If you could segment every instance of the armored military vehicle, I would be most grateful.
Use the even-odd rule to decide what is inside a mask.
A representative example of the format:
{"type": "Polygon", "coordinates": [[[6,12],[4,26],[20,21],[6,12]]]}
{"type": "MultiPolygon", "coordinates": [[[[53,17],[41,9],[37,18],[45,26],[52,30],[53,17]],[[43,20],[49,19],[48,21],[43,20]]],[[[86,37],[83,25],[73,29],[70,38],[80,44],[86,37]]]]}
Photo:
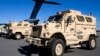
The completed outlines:
{"type": "Polygon", "coordinates": [[[18,39],[20,39],[27,35],[30,35],[30,33],[32,30],[32,28],[33,24],[26,21],[22,21],[18,22],[10,22],[10,27],[9,25],[10,34],[9,32],[10,37],[13,36],[13,38],[18,39]]]}
{"type": "Polygon", "coordinates": [[[94,16],[86,15],[82,14],[80,11],[72,10],[68,10],[66,11],[58,12],[56,15],[50,16],[46,23],[45,23],[42,25],[36,25],[32,27],[33,31],[31,35],[26,37],[25,40],[31,44],[38,47],[38,48],[41,47],[47,47],[50,52],[48,52],[52,55],[50,56],[62,56],[64,52],[66,46],[67,47],[73,48],[80,47],[83,45],[81,44],[85,44],[88,49],[92,50],[96,48],[96,35],[97,37],[96,32],[96,18],[94,16]]]}
{"type": "Polygon", "coordinates": [[[30,35],[31,35],[32,29],[33,26],[37,24],[38,24],[39,20],[37,19],[25,19],[25,20],[18,22],[12,22],[14,21],[10,22],[9,23],[8,29],[9,33],[9,38],[18,39],[24,38],[25,36],[30,35]]]}

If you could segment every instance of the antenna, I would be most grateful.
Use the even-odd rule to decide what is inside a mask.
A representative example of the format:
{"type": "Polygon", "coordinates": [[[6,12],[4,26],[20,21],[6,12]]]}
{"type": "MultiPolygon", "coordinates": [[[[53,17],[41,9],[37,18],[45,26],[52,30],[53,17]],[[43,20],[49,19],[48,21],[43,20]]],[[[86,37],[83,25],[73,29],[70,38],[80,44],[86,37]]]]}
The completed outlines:
{"type": "Polygon", "coordinates": [[[89,16],[92,16],[92,12],[90,12],[89,16]]]}
{"type": "Polygon", "coordinates": [[[31,14],[30,19],[36,19],[37,15],[40,10],[40,9],[42,6],[42,4],[49,4],[56,5],[60,5],[60,3],[50,1],[42,0],[33,0],[35,3],[35,5],[33,9],[31,14]]]}

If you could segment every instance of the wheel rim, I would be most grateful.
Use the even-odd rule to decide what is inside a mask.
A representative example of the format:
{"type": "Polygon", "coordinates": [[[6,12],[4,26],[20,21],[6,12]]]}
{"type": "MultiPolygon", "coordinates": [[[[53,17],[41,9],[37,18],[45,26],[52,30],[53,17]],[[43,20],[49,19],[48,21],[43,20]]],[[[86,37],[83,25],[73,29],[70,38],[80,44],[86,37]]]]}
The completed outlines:
{"type": "Polygon", "coordinates": [[[62,54],[63,48],[61,44],[57,44],[55,50],[56,55],[58,55],[58,56],[62,54]]]}
{"type": "Polygon", "coordinates": [[[96,44],[95,40],[93,38],[91,41],[91,47],[93,47],[94,48],[96,44]]]}
{"type": "Polygon", "coordinates": [[[22,37],[18,34],[17,36],[16,34],[16,38],[19,39],[22,37]]]}

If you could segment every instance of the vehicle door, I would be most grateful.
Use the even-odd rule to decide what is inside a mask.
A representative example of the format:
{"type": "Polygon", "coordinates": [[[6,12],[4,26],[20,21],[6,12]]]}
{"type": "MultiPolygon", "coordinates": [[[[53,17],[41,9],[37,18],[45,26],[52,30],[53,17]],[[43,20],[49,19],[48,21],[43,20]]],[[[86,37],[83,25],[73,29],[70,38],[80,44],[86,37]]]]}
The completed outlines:
{"type": "Polygon", "coordinates": [[[76,20],[74,16],[75,15],[67,15],[65,19],[65,31],[67,38],[69,41],[73,41],[73,43],[78,40],[75,34],[76,34],[75,30],[76,32],[76,20]]]}

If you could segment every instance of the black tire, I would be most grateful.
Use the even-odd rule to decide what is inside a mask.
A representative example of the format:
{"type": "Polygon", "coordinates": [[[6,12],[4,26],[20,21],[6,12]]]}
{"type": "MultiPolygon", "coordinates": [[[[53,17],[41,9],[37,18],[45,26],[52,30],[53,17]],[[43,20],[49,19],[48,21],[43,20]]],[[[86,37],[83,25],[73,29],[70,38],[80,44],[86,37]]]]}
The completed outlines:
{"type": "Polygon", "coordinates": [[[53,38],[55,39],[52,39],[48,46],[49,48],[50,56],[63,56],[64,51],[65,47],[65,46],[64,42],[60,39],[59,39],[53,38]],[[58,51],[60,50],[61,52],[58,51]],[[59,49],[59,48],[60,48],[61,49],[59,49]],[[58,54],[59,53],[61,54],[58,54]]]}
{"type": "Polygon", "coordinates": [[[18,40],[22,38],[22,34],[20,33],[15,33],[15,35],[14,35],[16,40],[18,40]]]}
{"type": "Polygon", "coordinates": [[[86,41],[86,46],[88,50],[92,50],[96,48],[96,43],[97,45],[95,36],[91,36],[87,42],[86,41]]]}

